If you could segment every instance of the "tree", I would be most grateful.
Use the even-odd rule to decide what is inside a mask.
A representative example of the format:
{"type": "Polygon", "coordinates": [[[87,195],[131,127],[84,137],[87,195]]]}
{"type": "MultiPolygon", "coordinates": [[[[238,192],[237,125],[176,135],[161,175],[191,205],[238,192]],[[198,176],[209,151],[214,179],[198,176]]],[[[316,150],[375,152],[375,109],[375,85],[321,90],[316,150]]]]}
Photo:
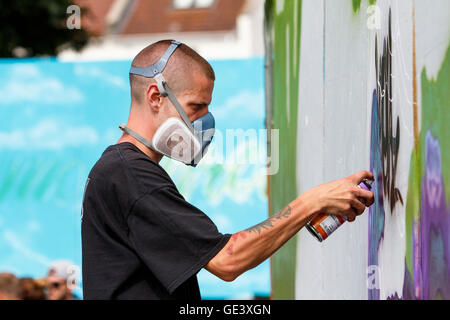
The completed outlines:
{"type": "MultiPolygon", "coordinates": [[[[67,10],[74,2],[69,0],[0,0],[0,57],[35,56],[41,56],[46,55],[55,56],[62,48],[72,48],[79,51],[87,44],[89,36],[85,29],[70,29],[66,23],[70,16],[67,10]]],[[[86,9],[80,8],[82,14],[86,13],[86,9]]]]}

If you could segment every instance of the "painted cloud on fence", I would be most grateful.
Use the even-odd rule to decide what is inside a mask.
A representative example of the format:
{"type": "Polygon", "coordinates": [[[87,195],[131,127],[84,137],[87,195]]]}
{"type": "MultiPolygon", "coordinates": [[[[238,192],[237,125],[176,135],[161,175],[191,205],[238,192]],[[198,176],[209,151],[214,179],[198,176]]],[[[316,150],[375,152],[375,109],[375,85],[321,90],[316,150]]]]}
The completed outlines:
{"type": "MultiPolygon", "coordinates": [[[[80,216],[83,192],[88,172],[108,145],[115,143],[121,134],[118,125],[127,119],[130,103],[128,73],[131,61],[61,62],[55,59],[35,59],[13,60],[0,60],[0,116],[2,120],[0,137],[0,271],[11,271],[21,276],[43,277],[50,262],[59,259],[68,259],[81,266],[80,216]]],[[[184,196],[211,217],[223,233],[234,233],[267,218],[266,180],[264,162],[258,162],[253,164],[201,162],[195,169],[167,160],[164,165],[184,196]]],[[[217,129],[225,133],[227,128],[263,129],[263,63],[261,57],[252,59],[211,61],[216,73],[215,89],[210,110],[216,116],[217,129]]],[[[270,286],[268,261],[257,268],[242,276],[232,285],[202,271],[198,276],[203,297],[232,298],[237,296],[268,295],[270,286]]],[[[234,154],[265,153],[265,144],[259,149],[259,140],[246,139],[229,151],[234,154]]],[[[218,144],[213,140],[212,147],[218,144]]]]}

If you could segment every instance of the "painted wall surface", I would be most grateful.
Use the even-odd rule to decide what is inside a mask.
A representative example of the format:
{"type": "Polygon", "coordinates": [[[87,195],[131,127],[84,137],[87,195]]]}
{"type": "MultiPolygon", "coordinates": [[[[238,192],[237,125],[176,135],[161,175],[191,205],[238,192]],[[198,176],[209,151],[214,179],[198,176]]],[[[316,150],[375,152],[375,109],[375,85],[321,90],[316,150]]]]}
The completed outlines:
{"type": "MultiPolygon", "coordinates": [[[[110,144],[114,144],[121,135],[118,125],[127,120],[130,104],[128,73],[131,61],[83,62],[65,63],[52,59],[0,60],[0,117],[2,124],[0,131],[0,272],[9,271],[21,276],[44,277],[50,262],[59,259],[68,259],[81,267],[81,240],[80,219],[83,190],[88,173],[101,154],[110,144]]],[[[162,163],[184,197],[211,217],[222,233],[234,233],[254,225],[267,217],[267,204],[265,168],[265,137],[259,130],[264,128],[263,59],[223,60],[210,62],[217,74],[210,111],[215,115],[217,131],[207,155],[195,169],[166,159],[162,163]],[[249,130],[254,133],[232,143],[225,143],[225,137],[232,129],[249,130]],[[253,155],[254,161],[248,161],[248,154],[253,155]],[[262,155],[262,161],[258,161],[257,153],[262,155]]],[[[225,282],[203,270],[198,275],[202,298],[246,298],[254,295],[267,296],[270,292],[270,265],[267,261],[231,283],[225,282]]]]}
{"type": "MultiPolygon", "coordinates": [[[[295,257],[295,274],[272,261],[272,276],[281,283],[295,283],[295,291],[290,287],[279,288],[272,284],[274,298],[321,299],[387,299],[394,298],[417,299],[450,299],[450,212],[448,204],[450,200],[450,120],[449,77],[450,3],[445,0],[432,1],[346,0],[321,0],[266,1],[266,45],[269,65],[267,74],[268,126],[296,132],[288,141],[279,140],[290,144],[289,150],[280,150],[280,171],[289,169],[289,175],[269,177],[270,204],[289,200],[281,186],[295,184],[295,196],[319,184],[341,178],[363,169],[371,170],[376,178],[374,185],[375,204],[354,222],[345,224],[326,241],[319,243],[304,229],[298,233],[295,245],[283,249],[286,256],[295,257]],[[277,120],[289,114],[297,116],[296,129],[277,120]],[[283,161],[295,161],[295,168],[282,169],[283,161]],[[291,42],[286,34],[297,28],[299,32],[291,42]],[[278,98],[293,96],[294,89],[296,101],[278,98]],[[283,62],[287,57],[296,57],[297,61],[283,62]]],[[[272,204],[270,213],[277,212],[272,204]]]]}
{"type": "MultiPolygon", "coordinates": [[[[278,168],[275,174],[269,175],[269,214],[272,215],[280,211],[290,202],[295,199],[297,194],[295,177],[296,167],[296,146],[298,98],[298,86],[299,72],[298,65],[300,50],[300,31],[301,1],[289,1],[282,4],[272,1],[267,1],[265,10],[266,18],[266,38],[270,44],[275,44],[266,62],[271,66],[272,73],[265,76],[273,88],[273,94],[265,99],[267,104],[276,108],[269,118],[270,129],[277,129],[279,134],[279,153],[284,155],[273,160],[279,162],[274,166],[278,168]]],[[[296,255],[296,237],[293,237],[279,250],[271,257],[272,268],[271,279],[273,297],[281,299],[290,299],[294,297],[295,291],[295,283],[291,280],[295,277],[296,255]]]]}

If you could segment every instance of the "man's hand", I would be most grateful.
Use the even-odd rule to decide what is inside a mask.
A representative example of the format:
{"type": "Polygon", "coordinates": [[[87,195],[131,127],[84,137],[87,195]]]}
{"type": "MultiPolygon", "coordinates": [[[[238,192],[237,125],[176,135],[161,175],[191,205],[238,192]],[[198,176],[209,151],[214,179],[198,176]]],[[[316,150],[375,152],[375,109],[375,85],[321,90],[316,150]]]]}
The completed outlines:
{"type": "Polygon", "coordinates": [[[364,212],[366,206],[368,207],[373,204],[374,200],[373,192],[359,188],[358,185],[365,179],[373,180],[374,178],[372,173],[363,170],[352,175],[344,178],[320,185],[302,194],[316,202],[317,207],[316,208],[317,212],[329,214],[346,216],[348,221],[354,221],[356,217],[364,212]],[[364,205],[358,198],[362,198],[366,204],[364,205]]]}
{"type": "Polygon", "coordinates": [[[231,281],[244,272],[256,266],[269,257],[305,225],[310,220],[318,213],[337,214],[346,216],[349,221],[354,221],[355,217],[363,212],[366,206],[373,205],[374,197],[372,192],[359,188],[358,184],[364,179],[373,180],[373,175],[367,171],[361,171],[348,177],[320,185],[302,194],[279,212],[253,227],[234,234],[222,250],[213,258],[209,261],[205,268],[212,273],[226,281],[231,281]],[[357,198],[363,198],[365,205],[360,202],[357,198]]]}

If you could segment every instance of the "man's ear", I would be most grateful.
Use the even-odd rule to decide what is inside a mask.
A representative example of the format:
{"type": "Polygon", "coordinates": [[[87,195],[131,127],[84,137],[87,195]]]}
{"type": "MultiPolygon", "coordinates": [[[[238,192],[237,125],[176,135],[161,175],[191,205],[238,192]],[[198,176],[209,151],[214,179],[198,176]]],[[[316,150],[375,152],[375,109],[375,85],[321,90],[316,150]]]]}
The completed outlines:
{"type": "Polygon", "coordinates": [[[158,112],[162,104],[162,101],[163,97],[160,92],[158,88],[156,83],[152,83],[147,87],[146,96],[146,101],[148,105],[151,109],[153,111],[158,112]]]}

